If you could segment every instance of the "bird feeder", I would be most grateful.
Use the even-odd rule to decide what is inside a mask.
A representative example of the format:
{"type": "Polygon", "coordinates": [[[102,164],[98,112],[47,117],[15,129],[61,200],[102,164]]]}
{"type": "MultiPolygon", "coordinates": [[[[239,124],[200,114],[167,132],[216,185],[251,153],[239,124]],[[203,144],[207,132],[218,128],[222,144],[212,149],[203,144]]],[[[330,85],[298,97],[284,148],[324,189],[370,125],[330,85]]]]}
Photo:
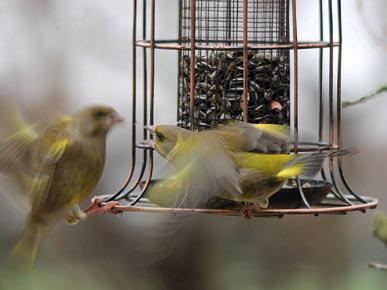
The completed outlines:
{"type": "MultiPolygon", "coordinates": [[[[313,1],[319,13],[317,41],[302,40],[297,37],[300,28],[297,24],[297,2],[303,1],[289,0],[178,0],[178,31],[176,39],[161,39],[157,38],[156,16],[160,20],[171,15],[158,15],[155,0],[133,1],[132,28],[132,93],[131,98],[132,120],[132,159],[127,179],[117,193],[109,196],[108,200],[123,201],[115,208],[125,211],[156,212],[199,212],[222,215],[240,215],[237,204],[226,204],[220,208],[212,208],[210,201],[207,208],[192,209],[186,208],[163,208],[152,205],[144,197],[152,182],[154,154],[152,150],[139,144],[140,140],[151,138],[144,129],[142,136],[137,136],[137,128],[154,124],[154,118],[158,111],[155,105],[155,97],[162,97],[155,89],[158,78],[155,72],[156,50],[164,50],[176,55],[178,59],[177,74],[177,125],[193,130],[209,129],[226,119],[235,119],[253,123],[270,123],[291,125],[295,133],[292,153],[332,151],[343,148],[341,97],[342,61],[342,29],[341,0],[323,0],[313,1]],[[299,74],[309,74],[299,69],[299,52],[306,49],[317,51],[319,57],[312,69],[318,69],[319,75],[315,82],[319,84],[317,124],[318,141],[306,143],[300,142],[298,135],[300,114],[299,102],[304,96],[299,93],[299,74]],[[137,87],[138,66],[143,74],[143,86],[137,87]],[[141,122],[137,118],[139,104],[143,109],[141,122]],[[136,158],[138,151],[143,151],[141,161],[136,158]],[[324,36],[324,30],[328,26],[328,40],[324,36]],[[329,127],[326,134],[325,122],[329,127]],[[326,56],[329,62],[323,62],[326,56]]],[[[328,159],[328,170],[322,169],[320,180],[294,180],[270,199],[269,208],[255,212],[256,216],[282,216],[286,214],[343,214],[350,211],[364,211],[377,207],[377,199],[358,194],[350,186],[345,176],[341,157],[328,159]]]]}

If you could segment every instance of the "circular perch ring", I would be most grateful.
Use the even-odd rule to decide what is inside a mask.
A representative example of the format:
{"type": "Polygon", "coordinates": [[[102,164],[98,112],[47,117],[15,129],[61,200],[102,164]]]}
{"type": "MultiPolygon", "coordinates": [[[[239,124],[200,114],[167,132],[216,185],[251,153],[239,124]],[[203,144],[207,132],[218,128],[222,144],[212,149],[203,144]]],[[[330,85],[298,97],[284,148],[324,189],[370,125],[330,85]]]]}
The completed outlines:
{"type": "MultiPolygon", "coordinates": [[[[347,212],[362,211],[369,209],[375,209],[378,204],[378,199],[370,197],[361,197],[367,202],[347,206],[343,205],[335,205],[331,202],[338,200],[333,197],[329,196],[324,201],[324,202],[317,206],[309,209],[307,208],[287,209],[285,208],[281,209],[273,208],[263,209],[253,212],[253,217],[281,217],[285,215],[309,215],[332,214],[346,214],[347,212]]],[[[212,209],[198,208],[194,209],[188,208],[173,208],[159,207],[147,202],[140,201],[145,205],[139,206],[118,205],[113,208],[117,211],[127,212],[162,213],[178,214],[181,213],[200,213],[225,216],[241,216],[240,210],[236,209],[212,209]]],[[[354,202],[357,200],[351,196],[347,196],[348,199],[354,202]]]]}

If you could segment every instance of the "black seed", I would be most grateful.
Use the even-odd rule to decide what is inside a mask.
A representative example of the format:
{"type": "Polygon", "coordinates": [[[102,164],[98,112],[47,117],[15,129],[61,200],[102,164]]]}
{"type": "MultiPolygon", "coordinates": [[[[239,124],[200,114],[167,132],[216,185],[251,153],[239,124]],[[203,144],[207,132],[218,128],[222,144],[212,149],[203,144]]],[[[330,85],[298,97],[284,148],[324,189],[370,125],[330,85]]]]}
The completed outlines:
{"type": "MultiPolygon", "coordinates": [[[[239,51],[233,52],[213,51],[205,55],[195,57],[195,107],[200,110],[195,110],[194,116],[195,120],[195,127],[206,128],[214,126],[226,119],[243,119],[243,97],[244,93],[243,66],[243,52],[239,51]]],[[[248,58],[248,97],[247,102],[249,118],[249,122],[258,122],[288,124],[290,115],[289,108],[289,59],[287,54],[273,57],[249,51],[248,58]],[[280,103],[283,109],[279,112],[272,111],[270,105],[273,100],[280,103]]],[[[181,77],[179,81],[179,89],[180,95],[178,115],[179,117],[178,124],[184,127],[190,127],[189,93],[190,89],[190,57],[186,54],[181,59],[180,65],[181,77]]]]}

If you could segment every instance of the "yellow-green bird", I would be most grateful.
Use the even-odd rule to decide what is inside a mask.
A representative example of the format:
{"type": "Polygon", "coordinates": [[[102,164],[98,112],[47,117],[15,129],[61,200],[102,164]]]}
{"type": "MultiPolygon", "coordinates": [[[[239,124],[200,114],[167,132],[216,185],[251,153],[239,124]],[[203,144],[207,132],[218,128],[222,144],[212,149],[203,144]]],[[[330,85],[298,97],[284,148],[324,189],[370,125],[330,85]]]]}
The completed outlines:
{"type": "Polygon", "coordinates": [[[165,158],[170,158],[170,154],[175,145],[180,143],[193,134],[198,134],[202,136],[210,136],[211,139],[215,139],[229,150],[236,152],[252,151],[262,153],[288,153],[290,149],[291,140],[289,127],[285,125],[267,124],[252,124],[234,120],[233,119],[210,130],[198,132],[194,132],[172,125],[167,125],[149,126],[145,128],[155,136],[155,140],[149,140],[146,142],[165,158]]]}
{"type": "Polygon", "coordinates": [[[373,224],[373,235],[387,246],[387,216],[384,214],[379,212],[374,215],[373,224]]]}
{"type": "MultiPolygon", "coordinates": [[[[150,145],[176,167],[176,176],[160,182],[151,188],[149,195],[150,200],[164,206],[170,206],[173,201],[178,205],[183,204],[188,199],[192,201],[189,205],[194,206],[204,202],[214,195],[240,202],[249,202],[261,208],[267,208],[269,197],[276,193],[290,178],[302,175],[313,176],[319,172],[328,153],[301,154],[303,155],[288,154],[290,141],[287,126],[269,125],[253,125],[235,121],[211,130],[196,132],[192,132],[167,124],[148,129],[156,136],[154,140],[150,141],[150,145]],[[282,154],[256,153],[257,152],[282,152],[282,154]]],[[[343,151],[335,154],[345,154],[350,152],[343,151]]]]}
{"type": "Polygon", "coordinates": [[[41,123],[31,126],[27,126],[0,142],[0,173],[10,175],[17,180],[31,200],[31,209],[22,236],[13,250],[13,256],[33,265],[41,241],[45,232],[59,220],[65,218],[71,223],[86,219],[86,215],[78,205],[90,195],[100,178],[105,164],[106,136],[112,127],[123,120],[114,109],[103,105],[95,105],[82,110],[72,116],[63,115],[57,117],[50,121],[41,123]]]}

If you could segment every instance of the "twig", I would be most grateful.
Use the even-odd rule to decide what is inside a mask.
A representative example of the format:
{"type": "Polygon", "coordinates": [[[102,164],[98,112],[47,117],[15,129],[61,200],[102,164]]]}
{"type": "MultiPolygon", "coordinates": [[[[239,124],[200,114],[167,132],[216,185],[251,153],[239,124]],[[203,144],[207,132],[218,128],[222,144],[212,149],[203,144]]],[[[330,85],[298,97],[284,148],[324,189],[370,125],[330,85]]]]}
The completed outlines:
{"type": "Polygon", "coordinates": [[[387,271],[387,265],[383,264],[376,263],[372,262],[370,262],[369,265],[370,268],[375,268],[373,269],[387,271]]]}
{"type": "Polygon", "coordinates": [[[365,102],[386,92],[387,92],[387,83],[381,86],[373,92],[365,96],[364,96],[357,100],[353,101],[345,101],[342,103],[342,107],[345,108],[356,105],[361,103],[365,103],[365,102]]]}

